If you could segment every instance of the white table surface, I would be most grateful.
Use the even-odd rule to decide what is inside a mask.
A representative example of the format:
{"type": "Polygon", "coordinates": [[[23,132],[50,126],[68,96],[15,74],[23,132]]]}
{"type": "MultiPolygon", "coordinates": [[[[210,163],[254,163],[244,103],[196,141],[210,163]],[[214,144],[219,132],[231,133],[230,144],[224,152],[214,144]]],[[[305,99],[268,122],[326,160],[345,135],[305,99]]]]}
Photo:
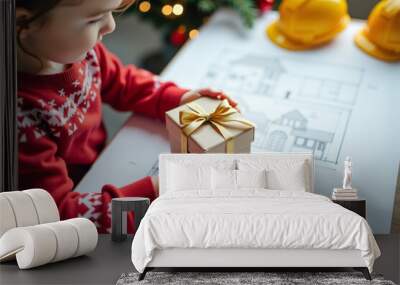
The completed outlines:
{"type": "MultiPolygon", "coordinates": [[[[268,145],[271,134],[264,131],[264,123],[268,122],[269,130],[278,126],[290,136],[292,130],[275,123],[281,116],[295,109],[301,113],[311,134],[331,138],[322,157],[316,161],[316,175],[315,188],[317,193],[330,196],[333,188],[341,186],[343,174],[343,161],[348,154],[353,157],[353,186],[359,189],[359,195],[367,200],[367,217],[375,233],[388,233],[390,229],[397,171],[400,159],[400,63],[390,64],[373,59],[360,51],[353,43],[354,34],[363,26],[363,21],[355,21],[330,44],[316,50],[300,52],[290,52],[274,46],[265,35],[265,26],[278,16],[272,12],[258,19],[253,29],[248,31],[243,28],[237,16],[227,9],[216,14],[200,32],[199,36],[185,45],[161,75],[163,79],[173,81],[187,88],[211,87],[222,89],[240,102],[242,112],[257,123],[256,140],[252,147],[252,152],[276,150],[281,146],[281,151],[300,151],[291,143],[284,146],[268,145]],[[266,79],[265,70],[272,70],[270,77],[266,79]]],[[[120,187],[148,175],[157,174],[157,158],[160,153],[170,152],[165,128],[159,121],[133,115],[112,140],[87,174],[75,189],[80,192],[98,192],[104,184],[110,183],[120,187]]]]}

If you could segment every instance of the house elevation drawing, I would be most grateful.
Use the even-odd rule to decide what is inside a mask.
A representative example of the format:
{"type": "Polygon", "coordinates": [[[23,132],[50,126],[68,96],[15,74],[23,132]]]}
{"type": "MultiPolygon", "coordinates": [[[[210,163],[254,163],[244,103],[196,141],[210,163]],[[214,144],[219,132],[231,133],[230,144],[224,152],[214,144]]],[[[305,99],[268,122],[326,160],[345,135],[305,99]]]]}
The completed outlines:
{"type": "Polygon", "coordinates": [[[257,124],[255,139],[251,151],[312,151],[316,159],[325,164],[332,166],[337,164],[341,147],[346,133],[347,126],[357,99],[360,84],[364,73],[362,68],[348,66],[327,64],[316,62],[307,62],[253,53],[248,53],[234,49],[225,49],[217,58],[201,80],[202,85],[221,89],[235,97],[239,102],[242,113],[257,124]]]}

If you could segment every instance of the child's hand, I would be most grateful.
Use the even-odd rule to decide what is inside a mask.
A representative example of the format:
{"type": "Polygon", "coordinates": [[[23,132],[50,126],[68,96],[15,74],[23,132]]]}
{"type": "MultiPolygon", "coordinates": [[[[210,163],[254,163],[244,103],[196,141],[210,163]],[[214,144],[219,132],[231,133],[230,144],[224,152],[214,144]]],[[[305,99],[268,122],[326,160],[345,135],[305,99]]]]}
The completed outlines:
{"type": "Polygon", "coordinates": [[[237,107],[238,103],[229,97],[221,91],[216,91],[207,88],[207,89],[192,90],[187,92],[183,95],[181,99],[180,104],[181,105],[188,103],[201,97],[204,96],[221,100],[226,99],[227,99],[230,105],[239,111],[237,107]]]}

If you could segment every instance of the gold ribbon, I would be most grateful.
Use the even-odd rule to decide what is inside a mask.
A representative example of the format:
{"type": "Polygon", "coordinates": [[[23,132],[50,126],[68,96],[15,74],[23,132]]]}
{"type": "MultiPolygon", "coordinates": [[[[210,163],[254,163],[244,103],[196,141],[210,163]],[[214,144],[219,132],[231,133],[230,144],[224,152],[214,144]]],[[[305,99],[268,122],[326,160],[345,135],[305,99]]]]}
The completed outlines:
{"type": "Polygon", "coordinates": [[[188,137],[195,131],[200,128],[203,124],[208,123],[212,126],[214,130],[220,134],[226,141],[226,153],[233,153],[234,149],[234,143],[232,139],[233,135],[228,129],[229,128],[245,130],[255,127],[253,123],[237,115],[238,111],[231,107],[225,98],[216,108],[213,112],[206,112],[201,106],[194,102],[186,104],[189,110],[179,111],[179,118],[181,125],[182,123],[181,146],[181,153],[188,153],[188,137]]]}

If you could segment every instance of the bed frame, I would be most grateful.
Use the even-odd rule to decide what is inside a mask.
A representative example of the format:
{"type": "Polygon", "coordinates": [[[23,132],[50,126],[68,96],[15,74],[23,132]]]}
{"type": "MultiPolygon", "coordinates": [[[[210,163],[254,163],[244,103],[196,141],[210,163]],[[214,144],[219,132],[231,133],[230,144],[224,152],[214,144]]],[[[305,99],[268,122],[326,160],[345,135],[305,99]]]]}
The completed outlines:
{"type": "Polygon", "coordinates": [[[301,268],[301,269],[308,268],[313,269],[317,268],[322,271],[322,269],[349,268],[362,272],[367,281],[372,279],[359,250],[335,250],[303,249],[239,249],[235,248],[227,249],[194,249],[172,248],[173,249],[156,250],[152,260],[145,269],[139,276],[139,280],[143,280],[147,272],[157,268],[180,268],[191,269],[198,268],[210,270],[219,268],[232,269],[235,271],[252,271],[256,269],[259,271],[282,268],[286,270],[301,268]]]}
{"type": "MultiPolygon", "coordinates": [[[[235,271],[251,271],[260,269],[283,268],[290,270],[290,268],[324,268],[328,269],[348,267],[362,272],[367,281],[372,279],[359,250],[299,249],[276,249],[222,248],[199,249],[197,248],[170,248],[168,249],[156,250],[152,260],[145,269],[139,276],[139,280],[143,280],[147,272],[156,268],[183,268],[187,269],[196,268],[210,269],[225,268],[233,269],[235,271]]],[[[275,153],[231,154],[232,155],[221,154],[160,154],[159,165],[160,189],[160,194],[164,193],[167,178],[165,168],[165,164],[167,160],[177,160],[188,159],[192,163],[200,162],[206,160],[210,163],[217,160],[233,160],[243,157],[257,157],[257,159],[302,159],[309,165],[307,191],[314,192],[314,163],[312,153],[275,153]]]]}

